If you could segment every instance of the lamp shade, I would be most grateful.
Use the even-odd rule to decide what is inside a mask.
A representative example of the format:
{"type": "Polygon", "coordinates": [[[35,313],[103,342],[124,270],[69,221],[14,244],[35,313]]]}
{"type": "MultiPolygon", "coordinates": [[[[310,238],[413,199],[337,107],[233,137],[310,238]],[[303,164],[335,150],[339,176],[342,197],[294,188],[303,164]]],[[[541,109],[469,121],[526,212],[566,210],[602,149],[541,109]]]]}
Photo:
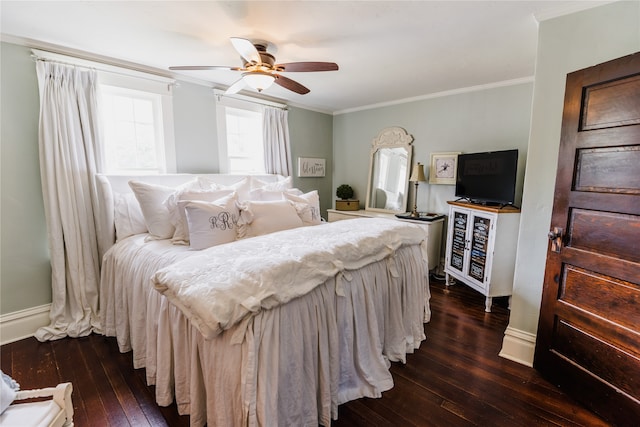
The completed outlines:
{"type": "Polygon", "coordinates": [[[243,74],[243,79],[247,85],[260,92],[265,89],[269,87],[274,82],[275,78],[272,74],[266,72],[258,71],[243,74]]]}
{"type": "Polygon", "coordinates": [[[411,176],[408,181],[415,182],[422,181],[426,181],[426,179],[424,173],[423,165],[422,164],[418,162],[418,163],[414,165],[411,176]]]}

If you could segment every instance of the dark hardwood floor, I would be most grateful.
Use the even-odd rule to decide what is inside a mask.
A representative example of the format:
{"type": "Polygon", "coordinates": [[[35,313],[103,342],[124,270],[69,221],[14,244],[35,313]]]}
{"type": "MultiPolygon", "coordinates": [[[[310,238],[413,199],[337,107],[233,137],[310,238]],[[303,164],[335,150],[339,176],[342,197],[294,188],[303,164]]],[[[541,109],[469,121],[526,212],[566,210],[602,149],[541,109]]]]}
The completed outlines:
{"type": "MultiPolygon", "coordinates": [[[[570,399],[560,390],[541,378],[535,370],[499,357],[504,331],[508,323],[508,311],[505,299],[497,299],[492,313],[484,313],[484,297],[463,285],[452,286],[448,289],[440,282],[432,281],[432,321],[425,325],[427,339],[415,353],[408,356],[406,365],[394,363],[392,369],[395,386],[380,399],[362,399],[339,406],[339,418],[333,426],[607,426],[602,420],[570,399]]],[[[0,347],[1,369],[15,378],[24,389],[45,387],[66,381],[73,382],[74,421],[77,427],[92,426],[189,426],[188,416],[178,416],[175,405],[165,408],[157,407],[154,398],[154,388],[146,385],[144,370],[132,368],[131,353],[119,354],[115,339],[94,335],[85,338],[39,343],[33,337],[0,347]]]]}

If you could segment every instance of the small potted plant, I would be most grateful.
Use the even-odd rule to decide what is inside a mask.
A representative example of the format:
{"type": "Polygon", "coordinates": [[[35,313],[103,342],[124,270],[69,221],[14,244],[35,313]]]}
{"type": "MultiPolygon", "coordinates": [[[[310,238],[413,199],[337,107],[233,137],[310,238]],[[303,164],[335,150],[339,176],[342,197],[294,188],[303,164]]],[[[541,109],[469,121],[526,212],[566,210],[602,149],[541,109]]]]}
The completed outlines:
{"type": "Polygon", "coordinates": [[[352,198],[354,196],[354,192],[352,187],[351,186],[346,184],[343,184],[338,187],[336,192],[336,196],[343,200],[347,200],[352,198]]]}
{"type": "Polygon", "coordinates": [[[359,200],[353,200],[354,195],[354,191],[351,185],[343,184],[338,187],[336,191],[336,196],[341,200],[336,200],[336,210],[359,210],[359,200]]]}

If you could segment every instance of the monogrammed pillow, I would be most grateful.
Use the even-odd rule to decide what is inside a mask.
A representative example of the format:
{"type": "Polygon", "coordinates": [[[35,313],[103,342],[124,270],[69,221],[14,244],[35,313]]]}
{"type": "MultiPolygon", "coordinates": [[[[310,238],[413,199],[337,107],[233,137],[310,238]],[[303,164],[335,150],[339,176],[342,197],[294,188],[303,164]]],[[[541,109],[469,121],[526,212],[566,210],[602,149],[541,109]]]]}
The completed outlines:
{"type": "Polygon", "coordinates": [[[179,208],[184,210],[187,220],[190,248],[198,250],[221,244],[235,241],[237,236],[237,224],[239,216],[239,210],[236,203],[237,197],[235,192],[227,196],[213,202],[195,201],[182,201],[178,202],[179,208]]]}
{"type": "Polygon", "coordinates": [[[186,189],[188,190],[176,191],[165,201],[165,205],[169,210],[171,223],[176,227],[172,239],[172,244],[189,245],[189,233],[186,215],[184,209],[179,208],[178,204],[182,201],[197,201],[214,202],[233,193],[233,190],[196,190],[186,189]]]}
{"type": "Polygon", "coordinates": [[[287,192],[283,193],[286,199],[299,204],[306,205],[303,209],[297,209],[299,216],[305,225],[317,225],[321,223],[322,219],[320,214],[319,197],[317,190],[312,191],[301,195],[294,195],[287,192]]]}

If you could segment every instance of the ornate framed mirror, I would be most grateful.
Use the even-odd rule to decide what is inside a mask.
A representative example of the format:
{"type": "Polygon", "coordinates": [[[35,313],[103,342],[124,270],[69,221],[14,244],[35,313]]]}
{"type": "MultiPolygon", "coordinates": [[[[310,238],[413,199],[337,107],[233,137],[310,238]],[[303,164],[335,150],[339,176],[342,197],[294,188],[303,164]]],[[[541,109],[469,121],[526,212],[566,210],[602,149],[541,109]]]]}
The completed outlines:
{"type": "Polygon", "coordinates": [[[365,210],[393,213],[405,213],[407,205],[410,167],[411,163],[413,137],[400,127],[390,127],[382,130],[372,141],[368,183],[365,210]]]}

